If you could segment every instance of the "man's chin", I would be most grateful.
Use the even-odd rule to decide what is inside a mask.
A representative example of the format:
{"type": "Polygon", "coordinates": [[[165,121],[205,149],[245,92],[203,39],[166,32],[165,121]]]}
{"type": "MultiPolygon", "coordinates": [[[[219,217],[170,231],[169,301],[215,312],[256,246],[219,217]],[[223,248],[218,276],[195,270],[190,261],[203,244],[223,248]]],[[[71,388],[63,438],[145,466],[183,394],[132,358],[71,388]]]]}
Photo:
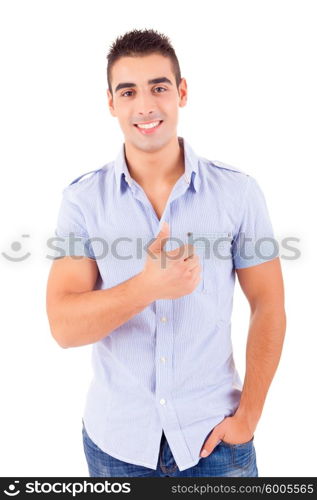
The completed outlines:
{"type": "MultiPolygon", "coordinates": [[[[151,153],[151,152],[155,152],[160,150],[164,147],[171,141],[171,137],[166,137],[168,136],[162,137],[162,136],[157,138],[151,137],[145,137],[140,139],[142,140],[137,140],[130,137],[125,137],[125,143],[130,145],[134,148],[140,151],[151,153]]],[[[177,137],[177,135],[174,136],[177,137]]]]}
{"type": "Polygon", "coordinates": [[[134,148],[145,153],[153,153],[159,151],[172,141],[175,138],[177,141],[177,132],[176,130],[167,134],[165,130],[164,133],[157,137],[151,136],[144,136],[139,138],[131,135],[125,136],[125,143],[130,145],[134,148]]]}

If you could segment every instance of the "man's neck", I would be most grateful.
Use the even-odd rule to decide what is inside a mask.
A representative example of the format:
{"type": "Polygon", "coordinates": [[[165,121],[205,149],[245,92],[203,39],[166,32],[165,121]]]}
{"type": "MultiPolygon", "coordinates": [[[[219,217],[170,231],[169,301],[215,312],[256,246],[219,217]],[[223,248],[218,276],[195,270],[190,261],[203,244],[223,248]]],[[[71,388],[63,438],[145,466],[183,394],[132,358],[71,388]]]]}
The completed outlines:
{"type": "Polygon", "coordinates": [[[149,187],[153,188],[163,186],[173,186],[177,180],[185,172],[184,156],[184,152],[177,136],[164,146],[161,150],[153,152],[145,152],[138,149],[129,143],[125,143],[125,156],[128,169],[132,178],[139,184],[144,187],[149,187]]]}

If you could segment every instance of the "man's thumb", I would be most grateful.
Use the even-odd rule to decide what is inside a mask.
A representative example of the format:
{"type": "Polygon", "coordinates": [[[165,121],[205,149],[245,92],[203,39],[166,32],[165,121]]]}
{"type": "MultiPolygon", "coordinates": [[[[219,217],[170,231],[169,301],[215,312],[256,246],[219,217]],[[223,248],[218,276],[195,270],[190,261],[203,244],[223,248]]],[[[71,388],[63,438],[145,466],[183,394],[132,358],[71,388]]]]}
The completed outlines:
{"type": "Polygon", "coordinates": [[[148,248],[151,252],[155,253],[159,253],[162,251],[167,239],[168,239],[170,233],[168,224],[165,220],[162,225],[162,227],[155,239],[148,248]]]}

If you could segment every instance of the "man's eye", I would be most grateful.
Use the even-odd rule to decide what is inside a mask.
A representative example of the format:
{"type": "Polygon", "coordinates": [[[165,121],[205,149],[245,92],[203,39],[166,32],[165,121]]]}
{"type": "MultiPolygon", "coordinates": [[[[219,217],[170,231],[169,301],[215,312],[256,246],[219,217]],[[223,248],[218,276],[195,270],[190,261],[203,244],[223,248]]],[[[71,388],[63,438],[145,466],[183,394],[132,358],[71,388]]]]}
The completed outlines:
{"type": "Polygon", "coordinates": [[[129,92],[133,92],[131,91],[127,91],[121,94],[123,96],[129,92]]]}
{"type": "MultiPolygon", "coordinates": [[[[160,89],[164,91],[168,90],[167,89],[163,87],[158,86],[160,87],[155,87],[155,89],[153,90],[160,89]]],[[[134,92],[132,90],[130,91],[126,91],[120,95],[124,96],[128,93],[134,92]]],[[[159,92],[157,93],[161,93],[163,92],[159,92]]]]}

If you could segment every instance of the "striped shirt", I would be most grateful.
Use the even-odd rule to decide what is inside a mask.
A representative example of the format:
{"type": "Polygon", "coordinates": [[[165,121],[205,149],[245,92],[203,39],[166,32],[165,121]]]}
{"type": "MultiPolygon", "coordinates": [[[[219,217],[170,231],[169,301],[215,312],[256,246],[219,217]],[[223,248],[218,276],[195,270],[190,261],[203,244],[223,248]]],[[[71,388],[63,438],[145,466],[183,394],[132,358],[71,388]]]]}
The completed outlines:
{"type": "Polygon", "coordinates": [[[273,230],[264,195],[257,182],[252,176],[231,166],[198,156],[185,139],[179,136],[178,141],[184,152],[185,172],[174,185],[160,220],[143,188],[132,178],[126,164],[124,143],[115,160],[98,169],[86,173],[76,179],[64,189],[55,232],[56,242],[54,259],[64,255],[85,256],[96,261],[100,273],[94,289],[112,288],[142,271],[147,254],[146,247],[160,231],[163,221],[168,221],[170,228],[170,237],[163,250],[172,250],[186,243],[193,243],[202,265],[202,278],[194,292],[172,300],[156,300],[115,330],[91,346],[93,374],[86,398],[83,419],[88,435],[100,449],[118,459],[155,470],[157,466],[161,437],[163,429],[180,472],[195,465],[201,460],[199,454],[204,441],[211,429],[226,417],[234,414],[239,405],[242,383],[234,363],[231,338],[231,317],[236,269],[257,265],[277,257],[273,230]],[[190,242],[187,233],[192,233],[190,242]]]}

